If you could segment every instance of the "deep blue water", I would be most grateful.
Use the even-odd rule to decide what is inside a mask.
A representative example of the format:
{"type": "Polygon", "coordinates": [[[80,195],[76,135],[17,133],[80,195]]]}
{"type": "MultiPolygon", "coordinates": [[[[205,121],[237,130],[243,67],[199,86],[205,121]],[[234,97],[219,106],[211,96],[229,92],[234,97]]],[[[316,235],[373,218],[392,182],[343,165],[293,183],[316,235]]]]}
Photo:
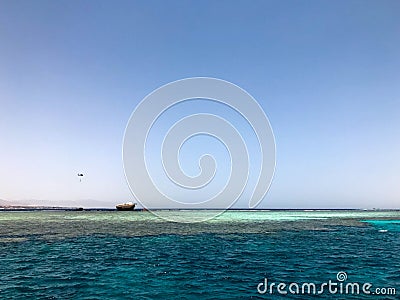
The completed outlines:
{"type": "Polygon", "coordinates": [[[306,299],[313,296],[296,295],[262,294],[257,293],[257,285],[267,277],[269,282],[297,283],[310,282],[318,284],[335,279],[338,272],[347,272],[347,282],[372,283],[371,292],[377,287],[396,288],[397,296],[359,295],[333,295],[327,292],[313,297],[341,299],[400,299],[400,233],[398,221],[392,216],[390,220],[368,216],[337,216],[329,217],[308,213],[306,217],[288,214],[290,218],[278,217],[272,213],[249,218],[252,213],[227,216],[215,221],[198,224],[169,223],[147,216],[143,217],[109,212],[90,213],[70,212],[48,213],[0,213],[0,298],[5,299],[278,299],[306,299]],[[380,232],[383,228],[388,232],[380,232]]]}

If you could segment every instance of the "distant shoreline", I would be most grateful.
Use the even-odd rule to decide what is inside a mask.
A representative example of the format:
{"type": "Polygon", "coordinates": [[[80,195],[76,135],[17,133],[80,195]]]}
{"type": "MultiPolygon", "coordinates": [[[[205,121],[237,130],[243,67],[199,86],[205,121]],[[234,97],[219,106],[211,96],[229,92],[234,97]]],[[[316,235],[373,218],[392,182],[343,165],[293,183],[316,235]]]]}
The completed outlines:
{"type": "MultiPolygon", "coordinates": [[[[266,211],[300,211],[304,212],[327,211],[400,211],[400,208],[393,209],[387,208],[375,208],[371,209],[351,208],[286,208],[274,208],[252,209],[239,208],[221,209],[189,209],[175,208],[167,209],[158,208],[150,210],[154,211],[194,211],[192,210],[201,211],[213,211],[217,210],[226,211],[266,211]]],[[[117,211],[117,208],[99,208],[65,207],[58,207],[36,206],[0,206],[0,212],[3,211],[117,211]]],[[[137,208],[132,211],[146,211],[146,209],[141,208],[137,208]]]]}

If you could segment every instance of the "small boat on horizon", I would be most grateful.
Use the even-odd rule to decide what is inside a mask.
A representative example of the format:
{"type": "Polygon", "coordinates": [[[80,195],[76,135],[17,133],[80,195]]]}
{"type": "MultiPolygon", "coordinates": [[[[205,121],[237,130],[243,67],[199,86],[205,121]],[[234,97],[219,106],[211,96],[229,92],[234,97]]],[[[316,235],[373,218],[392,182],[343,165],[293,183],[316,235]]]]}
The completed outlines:
{"type": "Polygon", "coordinates": [[[116,209],[120,211],[129,211],[134,210],[136,203],[128,202],[125,203],[116,205],[116,209]]]}

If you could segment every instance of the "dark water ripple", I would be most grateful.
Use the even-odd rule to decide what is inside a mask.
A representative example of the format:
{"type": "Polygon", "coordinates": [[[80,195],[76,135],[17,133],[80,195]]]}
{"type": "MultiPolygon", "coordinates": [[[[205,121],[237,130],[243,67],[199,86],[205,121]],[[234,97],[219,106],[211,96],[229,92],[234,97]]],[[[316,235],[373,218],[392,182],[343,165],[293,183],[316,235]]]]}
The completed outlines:
{"type": "MultiPolygon", "coordinates": [[[[349,282],[370,282],[375,287],[394,287],[400,293],[400,230],[388,221],[391,229],[386,232],[380,232],[382,223],[361,222],[356,218],[339,217],[322,219],[313,218],[289,220],[269,218],[246,221],[234,219],[196,224],[169,223],[152,219],[122,218],[126,215],[64,213],[40,214],[34,215],[0,215],[0,298],[5,299],[307,299],[313,296],[291,295],[279,296],[276,291],[274,295],[261,295],[257,293],[257,284],[267,277],[270,282],[300,283],[309,282],[321,283],[336,279],[336,274],[341,271],[347,272],[349,282]]],[[[334,295],[325,293],[314,297],[325,299],[399,299],[399,296],[334,295]]]]}

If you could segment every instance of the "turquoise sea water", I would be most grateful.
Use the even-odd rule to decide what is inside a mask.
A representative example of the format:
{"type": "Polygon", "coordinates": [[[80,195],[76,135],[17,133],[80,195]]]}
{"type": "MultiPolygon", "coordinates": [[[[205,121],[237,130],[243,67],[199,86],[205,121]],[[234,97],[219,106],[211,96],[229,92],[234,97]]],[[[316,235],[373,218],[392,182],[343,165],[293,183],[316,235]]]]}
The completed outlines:
{"type": "MultiPolygon", "coordinates": [[[[306,299],[313,297],[328,299],[400,299],[400,212],[334,211],[229,211],[210,221],[199,223],[171,223],[158,218],[147,212],[0,212],[0,299],[293,299],[306,299]],[[372,283],[372,293],[377,288],[396,288],[396,295],[366,295],[332,294],[326,291],[319,295],[281,295],[277,292],[262,294],[258,293],[257,286],[267,278],[268,282],[283,283],[297,283],[312,282],[318,285],[331,280],[338,283],[337,272],[346,272],[347,278],[345,282],[372,283]]],[[[162,211],[184,221],[204,217],[205,211],[162,211]]]]}

